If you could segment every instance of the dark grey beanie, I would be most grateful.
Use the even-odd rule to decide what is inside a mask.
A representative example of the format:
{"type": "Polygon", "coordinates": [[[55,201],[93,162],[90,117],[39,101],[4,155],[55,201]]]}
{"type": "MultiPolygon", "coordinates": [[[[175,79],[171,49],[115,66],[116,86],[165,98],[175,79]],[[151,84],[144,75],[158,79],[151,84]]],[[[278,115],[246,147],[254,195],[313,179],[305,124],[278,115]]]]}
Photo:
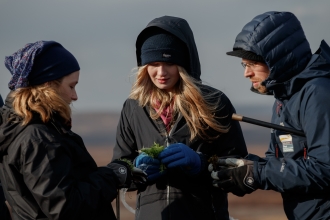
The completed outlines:
{"type": "Polygon", "coordinates": [[[261,62],[265,62],[262,56],[260,56],[252,52],[241,49],[233,49],[235,50],[225,53],[228,55],[239,57],[245,59],[261,62]]]}
{"type": "Polygon", "coordinates": [[[141,48],[141,65],[145,65],[149,63],[156,62],[166,62],[176,64],[182,67],[187,71],[189,71],[189,54],[186,45],[179,39],[173,35],[161,29],[154,29],[147,34],[141,48]]]}

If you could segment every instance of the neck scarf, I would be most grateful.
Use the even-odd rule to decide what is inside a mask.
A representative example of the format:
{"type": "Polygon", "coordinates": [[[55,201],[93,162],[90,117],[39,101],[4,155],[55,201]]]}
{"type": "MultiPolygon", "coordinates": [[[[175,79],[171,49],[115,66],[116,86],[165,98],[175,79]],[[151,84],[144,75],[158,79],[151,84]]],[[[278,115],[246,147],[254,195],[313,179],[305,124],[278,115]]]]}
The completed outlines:
{"type": "MultiPolygon", "coordinates": [[[[173,105],[171,104],[167,106],[166,106],[160,114],[160,116],[162,120],[165,125],[167,132],[169,132],[171,128],[171,126],[170,126],[172,121],[173,111],[173,105]]],[[[161,102],[157,101],[155,107],[154,105],[154,109],[158,112],[159,112],[160,103],[161,102]]]]}

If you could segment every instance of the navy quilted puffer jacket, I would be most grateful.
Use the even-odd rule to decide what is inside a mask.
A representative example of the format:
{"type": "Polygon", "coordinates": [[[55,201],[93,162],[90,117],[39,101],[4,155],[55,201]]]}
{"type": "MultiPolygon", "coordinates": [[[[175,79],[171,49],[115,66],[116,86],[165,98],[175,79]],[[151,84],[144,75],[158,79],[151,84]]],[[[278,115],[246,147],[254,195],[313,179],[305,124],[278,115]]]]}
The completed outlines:
{"type": "Polygon", "coordinates": [[[305,137],[290,134],[276,130],[271,130],[271,141],[265,158],[255,162],[254,171],[256,181],[260,189],[277,191],[282,193],[284,208],[288,219],[330,219],[330,94],[330,47],[322,40],[320,47],[315,54],[311,54],[311,49],[298,19],[291,12],[267,12],[256,17],[244,27],[237,37],[233,49],[242,49],[253,52],[263,57],[270,70],[270,75],[263,83],[275,98],[273,110],[272,123],[296,129],[304,132],[305,137]]]}

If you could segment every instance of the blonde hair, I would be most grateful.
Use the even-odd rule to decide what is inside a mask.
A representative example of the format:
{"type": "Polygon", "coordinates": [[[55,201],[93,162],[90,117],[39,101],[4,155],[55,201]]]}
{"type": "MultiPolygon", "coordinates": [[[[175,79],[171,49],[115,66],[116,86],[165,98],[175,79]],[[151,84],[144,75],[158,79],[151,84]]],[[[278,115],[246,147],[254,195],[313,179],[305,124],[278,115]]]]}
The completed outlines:
{"type": "Polygon", "coordinates": [[[190,130],[191,135],[190,140],[192,140],[197,136],[202,138],[211,140],[217,138],[220,134],[212,136],[206,131],[210,128],[220,133],[227,133],[229,129],[229,125],[223,125],[219,123],[215,114],[220,101],[220,91],[204,96],[199,87],[203,84],[187,74],[184,68],[177,66],[180,77],[179,82],[172,92],[168,92],[155,86],[151,80],[147,71],[147,65],[138,68],[136,80],[132,88],[129,98],[137,100],[142,107],[146,106],[155,107],[155,101],[159,101],[158,111],[150,111],[151,118],[155,120],[160,117],[161,112],[169,105],[173,105],[173,114],[180,112],[185,119],[190,130]],[[219,95],[218,101],[214,103],[214,99],[213,95],[219,95]],[[213,103],[210,102],[213,97],[213,103]],[[209,97],[210,101],[208,101],[209,97]]]}
{"type": "Polygon", "coordinates": [[[16,114],[23,118],[22,124],[25,125],[29,123],[33,117],[33,112],[38,113],[44,123],[48,122],[51,118],[54,111],[55,111],[64,119],[65,123],[69,122],[71,117],[71,109],[69,105],[62,99],[58,93],[57,89],[61,82],[61,78],[60,80],[56,80],[40,85],[20,88],[11,93],[11,97],[13,98],[13,108],[16,114]]]}

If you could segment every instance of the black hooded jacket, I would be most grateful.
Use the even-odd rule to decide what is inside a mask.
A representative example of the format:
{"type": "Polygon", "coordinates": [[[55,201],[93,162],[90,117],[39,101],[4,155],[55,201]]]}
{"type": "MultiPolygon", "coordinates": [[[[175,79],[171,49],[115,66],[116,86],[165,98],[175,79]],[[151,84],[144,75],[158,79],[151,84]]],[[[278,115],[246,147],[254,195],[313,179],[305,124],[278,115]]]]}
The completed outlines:
{"type": "Polygon", "coordinates": [[[26,125],[22,126],[22,119],[14,113],[11,104],[11,98],[7,98],[5,104],[0,110],[2,123],[0,127],[0,177],[3,187],[6,199],[12,207],[13,219],[89,219],[116,219],[110,203],[116,196],[117,180],[111,169],[104,167],[98,167],[86,149],[82,140],[79,136],[71,131],[69,127],[64,125],[60,116],[56,112],[48,123],[43,123],[38,114],[34,114],[32,121],[26,125]]]}
{"type": "MultiPolygon", "coordinates": [[[[0,219],[7,220],[11,219],[9,211],[5,203],[6,199],[5,199],[2,187],[1,180],[0,182],[0,219]]],[[[0,107],[2,107],[4,105],[1,95],[0,96],[0,107]]],[[[1,123],[1,116],[0,118],[0,125],[1,123]]]]}
{"type": "MultiPolygon", "coordinates": [[[[180,169],[176,168],[170,170],[153,184],[149,184],[146,188],[139,188],[136,209],[136,219],[141,220],[175,220],[188,219],[192,220],[205,219],[229,219],[228,209],[227,194],[212,186],[212,182],[210,174],[207,170],[207,159],[211,156],[215,155],[222,156],[236,155],[243,157],[247,155],[247,150],[239,123],[235,121],[231,121],[231,116],[235,111],[229,99],[220,91],[208,86],[204,85],[200,87],[205,96],[211,96],[214,103],[220,100],[215,117],[219,117],[219,122],[224,125],[230,125],[231,127],[228,133],[223,133],[216,140],[210,141],[199,138],[190,141],[190,132],[185,120],[182,116],[178,117],[170,132],[166,132],[165,126],[161,119],[157,120],[152,120],[149,114],[149,107],[141,107],[136,100],[128,99],[125,101],[117,129],[116,142],[113,159],[126,158],[133,161],[138,155],[138,150],[150,147],[155,143],[165,146],[174,143],[183,143],[187,145],[195,151],[203,154],[202,170],[198,175],[194,176],[187,175],[180,169]]],[[[141,36],[147,32],[149,28],[157,27],[167,31],[181,39],[187,46],[189,53],[190,69],[188,74],[200,81],[201,69],[197,49],[195,43],[193,34],[188,24],[184,19],[168,16],[153,19],[140,34],[137,39],[136,46],[137,64],[141,64],[140,50],[142,45],[141,36]]]]}

